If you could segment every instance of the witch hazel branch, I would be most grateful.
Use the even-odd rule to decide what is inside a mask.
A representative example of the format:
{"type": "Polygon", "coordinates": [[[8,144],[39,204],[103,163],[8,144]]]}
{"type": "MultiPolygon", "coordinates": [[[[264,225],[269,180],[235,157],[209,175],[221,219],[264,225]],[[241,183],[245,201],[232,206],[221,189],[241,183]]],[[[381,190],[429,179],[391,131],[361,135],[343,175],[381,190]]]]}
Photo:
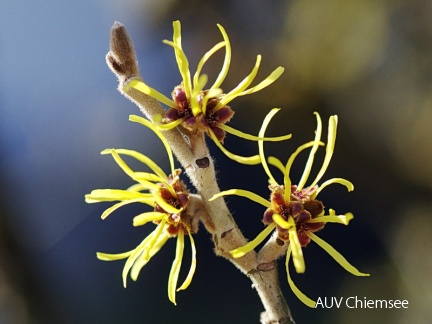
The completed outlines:
{"type": "Polygon", "coordinates": [[[316,303],[297,288],[290,276],[289,265],[291,259],[297,273],[304,273],[306,268],[302,248],[313,242],[319,245],[347,271],[357,276],[369,276],[359,271],[329,244],[315,234],[329,223],[347,225],[353,217],[352,213],[338,214],[332,209],[325,211],[324,204],[316,198],[322,190],[332,184],[339,184],[351,191],[355,188],[352,183],[342,178],[327,179],[320,184],[334,152],[338,118],[330,116],[326,143],[321,141],[322,125],[320,115],[316,112],[317,126],[314,138],[302,145],[293,153],[285,164],[275,157],[265,155],[264,144],[269,141],[280,142],[290,139],[290,134],[267,138],[264,133],[279,109],[271,109],[263,121],[257,136],[245,133],[227,125],[234,115],[231,103],[238,97],[255,93],[275,82],[285,70],[279,66],[263,80],[253,86],[262,58],[258,55],[250,73],[233,89],[225,93],[220,87],[228,74],[231,61],[231,47],[228,35],[222,25],[217,25],[223,39],[203,54],[193,75],[190,71],[189,62],[182,46],[181,25],[179,21],[173,21],[173,39],[162,41],[174,51],[182,83],[175,85],[170,98],[148,85],[140,74],[133,45],[123,25],[117,22],[112,26],[110,50],[106,57],[107,64],[117,77],[119,82],[118,90],[137,105],[144,117],[132,115],[129,120],[152,130],[157,135],[166,151],[170,166],[169,172],[165,172],[151,157],[132,150],[111,148],[102,151],[102,155],[110,155],[119,166],[134,183],[126,189],[97,189],[86,195],[85,199],[87,203],[116,202],[101,215],[104,220],[119,208],[128,204],[137,203],[148,206],[148,211],[133,217],[133,227],[154,226],[154,230],[134,249],[120,253],[96,253],[99,259],[109,261],[127,259],[122,274],[124,287],[128,282],[128,277],[135,281],[143,268],[163,247],[171,239],[176,239],[176,250],[168,280],[168,299],[176,305],[176,292],[186,289],[192,282],[195,271],[200,271],[194,240],[201,223],[211,235],[215,246],[215,253],[229,261],[250,278],[264,306],[260,319],[262,323],[295,323],[280,288],[276,264],[279,258],[285,256],[286,274],[289,285],[295,295],[307,306],[315,307],[316,303]],[[247,189],[237,188],[220,191],[217,181],[215,167],[206,144],[206,137],[213,141],[226,157],[233,160],[233,170],[237,164],[261,165],[269,180],[269,198],[264,198],[247,189]],[[250,241],[243,236],[224,200],[226,195],[238,195],[255,202],[263,208],[262,216],[255,218],[264,224],[264,230],[250,241]],[[227,133],[257,143],[257,154],[252,156],[241,156],[226,149],[224,143],[227,133]],[[210,86],[208,75],[200,73],[213,54],[221,50],[226,51],[220,72],[210,86]],[[290,170],[297,156],[308,149],[309,154],[302,177],[297,184],[293,184],[290,177],[290,170]],[[307,186],[316,152],[321,147],[325,147],[325,157],[319,172],[307,186]],[[191,257],[188,274],[181,284],[178,283],[185,245],[190,245],[191,257]],[[132,170],[126,159],[135,159],[143,164],[143,170],[132,170]],[[194,187],[194,193],[181,180],[185,172],[194,187]],[[281,180],[276,180],[269,168],[277,169],[281,174],[281,180]],[[175,157],[182,168],[175,168],[175,157]],[[263,243],[262,249],[255,251],[263,243]]]}

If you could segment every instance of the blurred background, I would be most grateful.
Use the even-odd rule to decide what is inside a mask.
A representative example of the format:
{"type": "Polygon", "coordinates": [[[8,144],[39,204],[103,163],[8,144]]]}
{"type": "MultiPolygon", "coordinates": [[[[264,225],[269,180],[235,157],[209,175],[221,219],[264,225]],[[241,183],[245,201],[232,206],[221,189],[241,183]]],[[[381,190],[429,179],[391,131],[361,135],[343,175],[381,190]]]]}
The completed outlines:
{"type": "MultiPolygon", "coordinates": [[[[96,259],[96,251],[115,253],[133,249],[152,228],[132,228],[132,217],[143,211],[143,206],[125,206],[103,222],[99,216],[110,204],[85,205],[84,195],[97,188],[126,188],[132,183],[110,157],[98,154],[102,149],[113,147],[134,149],[147,154],[167,168],[166,154],[157,138],[144,128],[128,121],[129,114],[139,114],[138,108],[118,93],[116,79],[106,66],[104,57],[109,48],[109,30],[116,19],[125,25],[135,45],[141,71],[147,83],[167,95],[180,80],[172,49],[160,41],[172,38],[172,20],[182,20],[183,44],[193,71],[200,57],[212,46],[222,39],[215,23],[222,23],[229,35],[233,50],[231,69],[222,87],[227,93],[251,71],[257,54],[264,55],[257,83],[281,64],[287,70],[275,84],[258,93],[238,99],[231,104],[236,114],[230,125],[245,132],[256,134],[265,115],[273,107],[283,108],[269,127],[268,135],[294,134],[293,139],[283,144],[266,144],[266,151],[285,161],[297,146],[313,138],[315,126],[314,110],[320,112],[326,128],[329,115],[338,114],[339,124],[335,155],[324,178],[343,177],[354,182],[355,190],[349,194],[342,186],[330,186],[320,195],[325,205],[341,213],[352,211],[356,217],[348,227],[330,223],[319,235],[333,246],[361,271],[371,273],[369,278],[354,277],[341,268],[329,255],[312,243],[305,250],[307,273],[293,276],[298,287],[311,298],[357,296],[361,298],[409,300],[409,309],[309,309],[295,297],[288,286],[282,261],[280,267],[281,286],[297,323],[427,323],[431,316],[432,292],[432,194],[432,2],[425,0],[374,1],[370,0],[284,1],[280,0],[220,1],[133,0],[117,1],[2,1],[0,10],[0,323],[238,323],[256,323],[263,308],[249,280],[223,259],[214,256],[209,235],[202,227],[196,237],[198,260],[197,271],[191,286],[177,295],[178,306],[173,306],[167,299],[167,279],[174,255],[174,241],[170,242],[142,271],[139,280],[122,287],[121,274],[124,262],[103,262],[96,259]]],[[[227,159],[210,142],[222,189],[243,188],[267,197],[266,177],[261,167],[242,167],[227,159]]],[[[228,197],[229,206],[245,235],[251,239],[262,229],[260,206],[240,197],[228,197]]],[[[255,155],[257,145],[228,136],[226,146],[236,154],[255,155]]],[[[224,56],[221,51],[205,66],[210,79],[218,74],[224,56]]],[[[293,169],[292,180],[298,182],[306,156],[300,156],[293,169]]],[[[319,168],[323,155],[319,155],[315,166],[319,168]]]]}

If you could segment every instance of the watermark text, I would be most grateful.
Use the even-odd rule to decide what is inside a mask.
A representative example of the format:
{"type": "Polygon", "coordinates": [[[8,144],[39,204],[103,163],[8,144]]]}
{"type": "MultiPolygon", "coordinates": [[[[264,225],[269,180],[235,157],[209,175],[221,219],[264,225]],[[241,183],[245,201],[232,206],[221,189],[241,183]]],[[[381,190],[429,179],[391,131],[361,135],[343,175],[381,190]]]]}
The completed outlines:
{"type": "Polygon", "coordinates": [[[355,309],[361,308],[380,309],[401,309],[408,308],[409,304],[409,300],[373,299],[369,299],[366,297],[351,296],[353,297],[319,297],[316,303],[315,308],[338,308],[345,307],[355,309]]]}

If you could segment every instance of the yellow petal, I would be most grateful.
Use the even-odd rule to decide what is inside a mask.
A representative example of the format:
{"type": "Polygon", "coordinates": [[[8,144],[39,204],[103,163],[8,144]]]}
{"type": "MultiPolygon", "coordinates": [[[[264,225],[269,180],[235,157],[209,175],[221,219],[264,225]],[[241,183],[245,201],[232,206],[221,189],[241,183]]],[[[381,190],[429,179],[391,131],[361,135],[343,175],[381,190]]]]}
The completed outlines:
{"type": "Polygon", "coordinates": [[[198,102],[198,97],[201,91],[202,91],[208,80],[208,76],[204,74],[199,77],[197,84],[192,90],[192,95],[190,99],[190,104],[193,116],[196,116],[202,113],[201,105],[198,102]]]}
{"type": "Polygon", "coordinates": [[[218,122],[217,127],[227,132],[242,138],[253,141],[273,141],[271,142],[287,140],[291,138],[292,136],[291,134],[282,136],[274,137],[261,137],[248,134],[235,129],[227,125],[218,122]]]}
{"type": "Polygon", "coordinates": [[[298,190],[301,190],[304,186],[310,174],[312,167],[314,159],[315,154],[318,150],[322,132],[322,122],[320,116],[317,112],[313,112],[316,116],[317,120],[317,127],[315,133],[315,137],[313,143],[314,143],[311,150],[303,172],[302,176],[298,184],[298,190]]]}
{"type": "Polygon", "coordinates": [[[215,111],[225,106],[231,101],[237,97],[243,91],[247,88],[254,79],[258,71],[260,65],[261,59],[261,55],[258,55],[254,67],[249,75],[238,84],[238,86],[225,95],[216,106],[214,110],[215,111]]]}
{"type": "Polygon", "coordinates": [[[120,167],[127,175],[131,176],[134,172],[125,162],[124,160],[120,158],[115,149],[106,149],[101,152],[101,155],[111,154],[114,159],[116,162],[120,167]]]}
{"type": "Polygon", "coordinates": [[[145,264],[156,254],[167,240],[168,239],[168,235],[162,231],[162,230],[166,223],[165,219],[162,219],[161,223],[157,226],[155,230],[148,235],[136,248],[129,258],[127,260],[122,273],[123,281],[123,285],[126,289],[127,276],[132,267],[131,276],[132,280],[136,280],[140,271],[145,264]]]}
{"type": "Polygon", "coordinates": [[[215,195],[208,200],[212,201],[220,197],[230,195],[236,195],[248,198],[253,201],[259,203],[265,207],[269,208],[270,207],[270,203],[269,201],[254,193],[246,190],[238,189],[232,189],[224,191],[223,191],[215,195]]]}
{"type": "Polygon", "coordinates": [[[171,122],[165,124],[159,123],[155,125],[158,130],[165,131],[173,129],[180,125],[186,118],[187,117],[184,117],[177,119],[171,122]]]}
{"type": "Polygon", "coordinates": [[[306,222],[309,223],[321,223],[319,222],[328,223],[326,222],[334,223],[338,223],[346,225],[350,224],[349,223],[354,217],[352,213],[348,213],[344,215],[329,215],[325,216],[317,217],[306,222]]]}
{"type": "Polygon", "coordinates": [[[274,70],[269,76],[257,85],[249,89],[242,92],[243,93],[238,94],[238,96],[247,95],[252,93],[257,92],[268,86],[274,82],[281,76],[284,71],[283,67],[280,66],[274,70]]]}
{"type": "Polygon", "coordinates": [[[143,190],[147,190],[146,189],[142,184],[138,183],[133,185],[132,185],[126,189],[128,191],[139,192],[143,190]]]}
{"type": "Polygon", "coordinates": [[[135,176],[136,174],[126,163],[119,155],[115,149],[111,149],[109,150],[105,150],[100,153],[103,154],[107,154],[111,153],[113,157],[116,162],[126,174],[136,181],[141,183],[145,188],[155,190],[157,189],[157,186],[153,183],[143,178],[138,178],[135,176]]]}
{"type": "Polygon", "coordinates": [[[337,251],[330,245],[326,242],[314,234],[310,232],[306,232],[309,238],[319,245],[322,248],[329,254],[346,270],[352,274],[358,276],[370,276],[370,274],[362,273],[360,272],[353,266],[337,251]]]}
{"type": "MultiPolygon", "coordinates": [[[[269,178],[271,183],[277,183],[270,171],[265,157],[263,144],[264,144],[262,140],[258,141],[259,154],[261,161],[261,162],[266,173],[269,178]]],[[[266,130],[272,118],[280,109],[276,108],[273,108],[266,116],[263,121],[261,128],[259,132],[259,137],[264,137],[265,133],[266,130]]]]}
{"type": "Polygon", "coordinates": [[[140,200],[138,199],[143,199],[145,202],[150,197],[149,194],[124,190],[108,189],[95,189],[89,194],[85,195],[85,201],[88,203],[93,203],[113,201],[121,201],[135,199],[140,200]]]}
{"type": "Polygon", "coordinates": [[[205,53],[199,62],[197,66],[197,68],[193,78],[193,86],[194,88],[197,87],[201,71],[204,65],[212,55],[225,46],[225,41],[221,42],[212,47],[209,51],[205,53]]]}
{"type": "Polygon", "coordinates": [[[288,221],[284,220],[280,214],[275,213],[272,216],[273,221],[279,226],[284,229],[289,229],[293,227],[295,228],[295,223],[292,217],[289,217],[288,221]]]}
{"type": "Polygon", "coordinates": [[[173,28],[174,31],[173,36],[173,42],[167,41],[165,40],[162,42],[173,47],[175,52],[175,57],[178,65],[179,71],[182,77],[185,91],[187,98],[191,97],[192,90],[191,77],[190,78],[189,64],[186,56],[182,48],[181,39],[181,26],[180,21],[173,21],[173,28]]]}
{"type": "Polygon", "coordinates": [[[217,24],[218,27],[223,37],[225,45],[225,53],[224,62],[221,70],[215,82],[210,88],[211,89],[219,88],[220,86],[223,82],[228,72],[230,64],[231,58],[231,48],[229,39],[227,34],[224,28],[219,24],[217,24]]]}
{"type": "Polygon", "coordinates": [[[186,231],[188,231],[188,235],[190,239],[192,252],[192,257],[191,266],[188,274],[184,282],[177,290],[178,291],[186,289],[190,284],[191,282],[196,269],[196,249],[194,240],[189,230],[186,231]]]}
{"type": "Polygon", "coordinates": [[[149,199],[148,200],[146,199],[139,198],[137,199],[132,199],[120,202],[116,204],[105,210],[101,216],[101,217],[103,220],[107,218],[110,214],[119,208],[125,205],[138,202],[143,203],[145,203],[153,207],[154,207],[153,201],[149,199]]]}
{"type": "Polygon", "coordinates": [[[329,120],[328,139],[327,137],[326,154],[323,163],[323,164],[316,178],[312,183],[310,186],[315,186],[318,182],[322,177],[327,169],[328,166],[332,157],[334,151],[337,129],[337,125],[338,119],[336,115],[332,116],[330,116],[329,120]]]}
{"type": "Polygon", "coordinates": [[[249,157],[245,157],[233,154],[223,147],[223,146],[219,141],[216,136],[211,129],[208,129],[210,136],[214,142],[225,155],[231,159],[238,162],[239,163],[248,165],[252,165],[259,164],[261,160],[260,159],[259,155],[257,155],[249,157]]]}
{"type": "Polygon", "coordinates": [[[122,253],[116,254],[112,254],[97,252],[96,254],[98,259],[104,261],[112,261],[124,259],[128,257],[132,254],[134,250],[133,250],[122,253]]]}
{"type": "Polygon", "coordinates": [[[165,44],[170,46],[174,49],[176,61],[177,62],[180,74],[182,77],[182,82],[188,99],[191,95],[192,85],[190,75],[189,67],[189,63],[187,57],[182,48],[181,43],[180,45],[175,41],[163,40],[162,42],[165,44]]]}
{"type": "Polygon", "coordinates": [[[131,88],[133,88],[149,96],[154,98],[158,101],[166,105],[166,106],[174,108],[177,107],[176,103],[161,93],[142,82],[138,80],[131,80],[124,85],[124,91],[127,91],[126,92],[131,88]]]}
{"type": "Polygon", "coordinates": [[[146,246],[146,248],[143,252],[142,257],[145,260],[150,260],[151,256],[151,252],[154,247],[157,243],[161,236],[165,227],[166,222],[166,218],[163,218],[156,228],[152,233],[153,234],[151,238],[148,242],[146,246]]]}
{"type": "Polygon", "coordinates": [[[126,289],[127,283],[127,276],[129,272],[130,268],[131,269],[135,262],[143,253],[146,250],[148,242],[151,240],[155,233],[155,231],[154,231],[148,235],[133,251],[132,253],[127,260],[124,267],[122,273],[123,285],[126,289]]]}
{"type": "Polygon", "coordinates": [[[139,123],[149,128],[159,137],[163,144],[167,152],[170,163],[171,170],[171,174],[174,174],[174,161],[172,151],[169,144],[162,133],[157,128],[154,124],[144,118],[134,115],[130,115],[129,118],[130,121],[139,123]]]}
{"type": "Polygon", "coordinates": [[[167,241],[169,239],[169,235],[165,232],[162,232],[159,236],[156,242],[149,252],[148,258],[144,258],[144,253],[141,253],[138,258],[136,258],[130,271],[131,273],[130,275],[132,280],[135,281],[138,279],[139,274],[142,269],[151,259],[155,254],[157,254],[167,241]]]}
{"type": "Polygon", "coordinates": [[[172,214],[176,214],[180,213],[183,209],[183,208],[178,209],[173,206],[167,202],[165,201],[167,200],[163,199],[159,192],[155,192],[153,196],[157,204],[168,213],[172,214]]]}
{"type": "MultiPolygon", "coordinates": [[[[151,159],[145,155],[133,150],[123,149],[115,149],[115,150],[118,154],[130,156],[134,158],[147,166],[157,175],[162,179],[168,180],[168,177],[164,171],[151,159]]],[[[111,149],[107,149],[109,150],[105,150],[100,154],[111,154],[111,149]]]]}
{"type": "Polygon", "coordinates": [[[327,186],[334,183],[337,183],[345,186],[349,192],[354,190],[354,185],[349,181],[345,179],[341,178],[333,178],[326,181],[320,185],[314,194],[313,199],[327,186]]]}
{"type": "Polygon", "coordinates": [[[214,89],[209,89],[202,99],[201,107],[203,115],[206,115],[206,111],[208,100],[212,98],[216,98],[217,97],[223,93],[222,89],[218,88],[212,88],[214,89]]]}
{"type": "Polygon", "coordinates": [[[189,68],[189,63],[187,58],[182,48],[181,37],[181,26],[180,21],[174,21],[173,24],[174,33],[173,36],[173,40],[176,47],[174,47],[175,52],[175,56],[178,63],[180,73],[183,79],[184,88],[186,92],[186,96],[189,98],[191,97],[192,87],[191,78],[189,68]]]}
{"type": "Polygon", "coordinates": [[[160,183],[164,184],[166,188],[170,191],[173,196],[176,197],[176,194],[170,183],[169,184],[168,179],[163,179],[158,176],[157,175],[145,172],[134,172],[131,178],[143,185],[144,188],[149,189],[154,191],[158,191],[160,188],[160,183]],[[151,182],[153,182],[158,182],[155,184],[151,182]]]}
{"type": "Polygon", "coordinates": [[[287,275],[288,282],[291,289],[294,293],[303,303],[309,307],[314,308],[315,308],[315,301],[314,301],[301,292],[294,283],[291,278],[289,272],[289,261],[291,253],[291,246],[288,246],[288,248],[286,260],[285,264],[287,275]]]}
{"type": "Polygon", "coordinates": [[[293,263],[297,273],[304,273],[305,271],[305,264],[301,245],[298,237],[297,232],[295,227],[293,227],[289,229],[289,235],[290,243],[293,259],[293,263]]]}
{"type": "Polygon", "coordinates": [[[158,175],[147,172],[138,171],[133,173],[133,179],[136,180],[143,180],[151,182],[166,182],[165,179],[163,179],[160,177],[158,175]]]}
{"type": "MultiPolygon", "coordinates": [[[[273,156],[269,156],[268,158],[268,162],[269,164],[274,166],[279,169],[282,173],[284,176],[285,174],[285,167],[281,161],[277,158],[273,156]]],[[[278,182],[273,182],[276,183],[278,182]]]]}
{"type": "Polygon", "coordinates": [[[140,226],[153,221],[160,220],[166,216],[166,214],[165,213],[155,212],[148,212],[137,215],[133,219],[133,226],[140,226]]]}
{"type": "Polygon", "coordinates": [[[248,243],[242,247],[240,247],[229,252],[234,258],[239,258],[243,256],[254,249],[256,247],[262,242],[263,242],[266,237],[276,228],[276,224],[272,223],[264,228],[264,230],[253,240],[248,243]]]}
{"type": "Polygon", "coordinates": [[[168,296],[170,301],[176,306],[175,292],[176,294],[176,288],[182,261],[184,248],[184,235],[183,231],[179,231],[177,236],[176,253],[175,259],[174,259],[169,276],[168,285],[168,296]]]}
{"type": "Polygon", "coordinates": [[[295,159],[302,151],[314,145],[316,141],[312,141],[299,146],[297,149],[289,158],[285,167],[284,178],[285,191],[284,196],[286,203],[289,203],[290,199],[291,191],[291,180],[289,176],[290,172],[290,170],[295,159]]]}

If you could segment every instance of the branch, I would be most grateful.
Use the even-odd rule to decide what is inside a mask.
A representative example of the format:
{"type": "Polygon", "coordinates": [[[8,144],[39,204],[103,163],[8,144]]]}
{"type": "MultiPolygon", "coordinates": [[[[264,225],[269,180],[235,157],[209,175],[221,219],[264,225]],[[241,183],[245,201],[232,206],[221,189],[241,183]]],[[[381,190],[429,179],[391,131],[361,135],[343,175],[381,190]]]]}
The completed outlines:
{"type": "MultiPolygon", "coordinates": [[[[205,207],[206,212],[200,209],[200,217],[206,229],[212,234],[216,253],[230,261],[245,274],[250,277],[262,301],[266,311],[261,317],[262,323],[293,323],[289,309],[279,287],[276,265],[276,260],[268,260],[273,266],[267,267],[260,265],[258,255],[254,250],[241,258],[234,259],[229,252],[248,243],[245,239],[234,220],[223,199],[217,199],[211,202],[208,201],[212,196],[220,192],[216,178],[214,164],[206,145],[203,132],[188,135],[188,137],[176,129],[164,132],[166,139],[195,187],[205,207]]],[[[156,115],[164,115],[164,111],[158,101],[151,97],[132,88],[126,92],[122,89],[132,80],[142,80],[138,68],[133,45],[123,25],[116,21],[111,30],[111,36],[110,51],[106,57],[107,64],[118,78],[119,84],[118,89],[123,95],[137,104],[141,111],[148,119],[153,121],[156,115]]],[[[194,194],[192,199],[199,199],[194,194]]]]}

